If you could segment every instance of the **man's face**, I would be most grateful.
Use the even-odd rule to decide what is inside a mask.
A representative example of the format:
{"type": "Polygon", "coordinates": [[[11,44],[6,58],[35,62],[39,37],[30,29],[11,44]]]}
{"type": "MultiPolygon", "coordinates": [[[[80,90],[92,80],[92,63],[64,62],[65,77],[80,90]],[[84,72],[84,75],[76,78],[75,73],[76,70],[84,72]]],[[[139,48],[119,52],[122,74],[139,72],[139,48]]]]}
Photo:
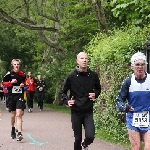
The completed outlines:
{"type": "Polygon", "coordinates": [[[79,67],[84,68],[86,68],[88,63],[88,57],[86,53],[82,52],[78,54],[80,55],[77,56],[77,60],[76,60],[79,66],[79,67]]]}
{"type": "Polygon", "coordinates": [[[20,67],[21,67],[20,63],[18,61],[14,61],[12,65],[14,71],[16,72],[20,71],[20,67]]]}
{"type": "Polygon", "coordinates": [[[38,80],[41,80],[42,79],[41,75],[38,75],[38,80]]]}
{"type": "Polygon", "coordinates": [[[144,60],[138,60],[134,62],[135,63],[131,65],[132,68],[134,72],[135,76],[141,76],[145,74],[145,70],[146,64],[144,60]]]}
{"type": "Polygon", "coordinates": [[[30,72],[28,72],[28,76],[31,77],[32,75],[32,73],[30,72]]]}

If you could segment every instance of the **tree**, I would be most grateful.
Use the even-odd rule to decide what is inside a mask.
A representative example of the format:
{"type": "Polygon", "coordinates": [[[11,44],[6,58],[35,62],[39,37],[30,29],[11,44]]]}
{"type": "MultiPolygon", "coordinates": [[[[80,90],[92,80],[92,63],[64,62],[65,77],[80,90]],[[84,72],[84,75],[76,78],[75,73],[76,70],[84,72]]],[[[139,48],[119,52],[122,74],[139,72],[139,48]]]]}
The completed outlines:
{"type": "Polygon", "coordinates": [[[36,69],[38,65],[37,63],[42,57],[42,49],[44,49],[45,45],[46,44],[42,44],[42,42],[38,38],[35,32],[30,32],[27,30],[26,30],[19,26],[6,23],[1,23],[0,26],[0,31],[1,29],[0,36],[0,46],[1,44],[0,50],[1,56],[0,54],[0,58],[3,62],[4,60],[6,65],[5,67],[6,70],[10,69],[10,61],[15,58],[19,58],[21,59],[23,63],[23,67],[25,70],[28,69],[34,69],[34,66],[36,69]],[[30,61],[29,59],[30,57],[30,61]]]}
{"type": "Polygon", "coordinates": [[[115,0],[111,1],[112,10],[115,17],[120,18],[118,19],[122,22],[129,22],[133,23],[137,25],[143,26],[147,26],[149,24],[150,27],[150,21],[149,23],[150,17],[150,12],[149,14],[150,6],[150,1],[148,0],[140,1],[142,0],[123,0],[123,1],[121,0],[117,1],[119,0],[115,0]]]}
{"type": "MultiPolygon", "coordinates": [[[[47,44],[47,48],[44,48],[45,52],[41,61],[42,65],[45,63],[45,66],[51,66],[50,62],[47,60],[52,59],[52,62],[55,62],[54,70],[58,70],[55,66],[59,66],[61,68],[56,72],[55,77],[63,71],[61,69],[63,64],[62,60],[66,58],[70,52],[68,51],[73,51],[73,58],[75,58],[77,53],[83,50],[83,48],[91,39],[95,34],[101,30],[107,32],[107,26],[106,19],[104,13],[103,6],[100,0],[95,1],[91,0],[86,1],[86,0],[80,1],[82,0],[46,0],[42,1],[38,0],[33,1],[29,0],[17,0],[15,1],[1,0],[0,5],[0,19],[5,22],[18,25],[23,27],[29,30],[34,30],[38,32],[40,38],[47,44]],[[50,56],[51,53],[54,56],[50,56]]],[[[59,77],[55,85],[59,85],[63,80],[59,77]]],[[[57,88],[56,86],[56,91],[60,91],[57,88]]],[[[58,93],[60,92],[55,92],[58,93]]]]}

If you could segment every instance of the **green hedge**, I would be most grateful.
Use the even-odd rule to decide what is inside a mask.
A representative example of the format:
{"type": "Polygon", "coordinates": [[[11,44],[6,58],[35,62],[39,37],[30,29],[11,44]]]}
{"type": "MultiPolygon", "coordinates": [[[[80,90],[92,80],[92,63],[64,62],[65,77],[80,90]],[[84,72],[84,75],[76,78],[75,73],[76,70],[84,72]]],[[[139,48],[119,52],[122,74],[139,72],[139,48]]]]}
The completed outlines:
{"type": "Polygon", "coordinates": [[[90,58],[90,68],[91,68],[98,72],[100,79],[102,87],[102,91],[100,97],[96,100],[95,107],[95,120],[96,128],[97,132],[101,130],[106,131],[107,135],[114,138],[113,140],[118,143],[122,141],[124,143],[128,142],[128,137],[125,125],[124,114],[120,113],[117,109],[115,103],[116,96],[123,80],[130,74],[132,73],[129,64],[130,59],[133,54],[138,51],[143,51],[143,46],[147,41],[150,34],[150,29],[146,28],[141,29],[141,28],[133,26],[129,26],[131,27],[127,27],[120,29],[115,29],[108,34],[110,35],[105,35],[100,33],[89,43],[87,47],[85,47],[85,51],[89,54],[90,58]]]}

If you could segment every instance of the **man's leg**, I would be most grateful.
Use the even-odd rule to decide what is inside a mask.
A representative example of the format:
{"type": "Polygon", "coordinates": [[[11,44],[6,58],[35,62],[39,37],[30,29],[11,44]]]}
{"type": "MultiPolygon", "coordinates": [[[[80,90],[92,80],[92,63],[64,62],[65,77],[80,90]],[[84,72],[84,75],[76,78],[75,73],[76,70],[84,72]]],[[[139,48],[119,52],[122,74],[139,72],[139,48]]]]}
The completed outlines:
{"type": "Polygon", "coordinates": [[[22,133],[22,116],[23,114],[22,109],[16,109],[16,115],[17,125],[18,133],[17,137],[17,141],[21,141],[23,138],[21,131],[22,133]]]}
{"type": "Polygon", "coordinates": [[[81,144],[82,140],[82,116],[74,114],[71,114],[72,130],[73,128],[75,140],[74,145],[74,150],[82,150],[81,144]]]}
{"type": "Polygon", "coordinates": [[[30,93],[30,105],[31,107],[29,108],[33,108],[33,102],[34,92],[32,90],[30,93]]]}
{"type": "Polygon", "coordinates": [[[11,111],[11,126],[12,128],[11,133],[11,137],[12,139],[16,138],[15,127],[15,121],[16,111],[11,111]]]}
{"type": "Polygon", "coordinates": [[[17,102],[16,107],[16,113],[17,127],[18,130],[17,141],[21,141],[23,138],[21,131],[22,133],[22,117],[24,113],[24,100],[23,99],[19,99],[17,102]]]}
{"type": "Polygon", "coordinates": [[[40,94],[38,92],[37,95],[38,107],[40,107],[40,94]]]}
{"type": "Polygon", "coordinates": [[[141,143],[141,139],[140,132],[138,132],[134,130],[128,129],[129,138],[132,148],[130,149],[135,150],[142,150],[141,143]]]}
{"type": "Polygon", "coordinates": [[[29,109],[30,107],[30,92],[28,91],[26,91],[27,99],[27,105],[29,109]]]}
{"type": "Polygon", "coordinates": [[[93,113],[89,113],[91,114],[86,114],[84,120],[85,135],[84,143],[82,143],[86,146],[90,145],[92,142],[93,144],[95,132],[94,120],[93,117],[93,113]]]}
{"type": "Polygon", "coordinates": [[[43,104],[44,96],[44,92],[42,92],[41,95],[41,108],[39,109],[43,110],[43,104]]]}
{"type": "Polygon", "coordinates": [[[144,145],[145,143],[144,150],[149,150],[150,148],[150,130],[149,130],[143,134],[144,140],[144,145]]]}

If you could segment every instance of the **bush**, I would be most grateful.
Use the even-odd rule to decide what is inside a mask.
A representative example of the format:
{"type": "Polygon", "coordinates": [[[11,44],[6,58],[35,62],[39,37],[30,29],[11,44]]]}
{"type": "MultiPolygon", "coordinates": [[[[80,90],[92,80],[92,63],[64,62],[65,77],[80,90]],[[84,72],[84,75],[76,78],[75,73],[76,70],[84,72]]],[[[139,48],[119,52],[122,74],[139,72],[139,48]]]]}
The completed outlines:
{"type": "Polygon", "coordinates": [[[119,89],[123,80],[132,72],[129,66],[130,57],[137,51],[143,51],[143,46],[147,41],[150,34],[150,30],[147,28],[142,29],[134,26],[129,26],[131,27],[126,27],[119,30],[115,29],[108,36],[100,33],[85,47],[85,51],[89,54],[90,58],[90,68],[94,69],[99,75],[102,87],[102,91],[100,97],[96,101],[94,109],[95,118],[96,130],[105,130],[108,135],[113,135],[114,139],[117,143],[121,140],[125,144],[128,140],[124,119],[124,114],[120,113],[117,109],[115,104],[115,100],[119,89]]]}

